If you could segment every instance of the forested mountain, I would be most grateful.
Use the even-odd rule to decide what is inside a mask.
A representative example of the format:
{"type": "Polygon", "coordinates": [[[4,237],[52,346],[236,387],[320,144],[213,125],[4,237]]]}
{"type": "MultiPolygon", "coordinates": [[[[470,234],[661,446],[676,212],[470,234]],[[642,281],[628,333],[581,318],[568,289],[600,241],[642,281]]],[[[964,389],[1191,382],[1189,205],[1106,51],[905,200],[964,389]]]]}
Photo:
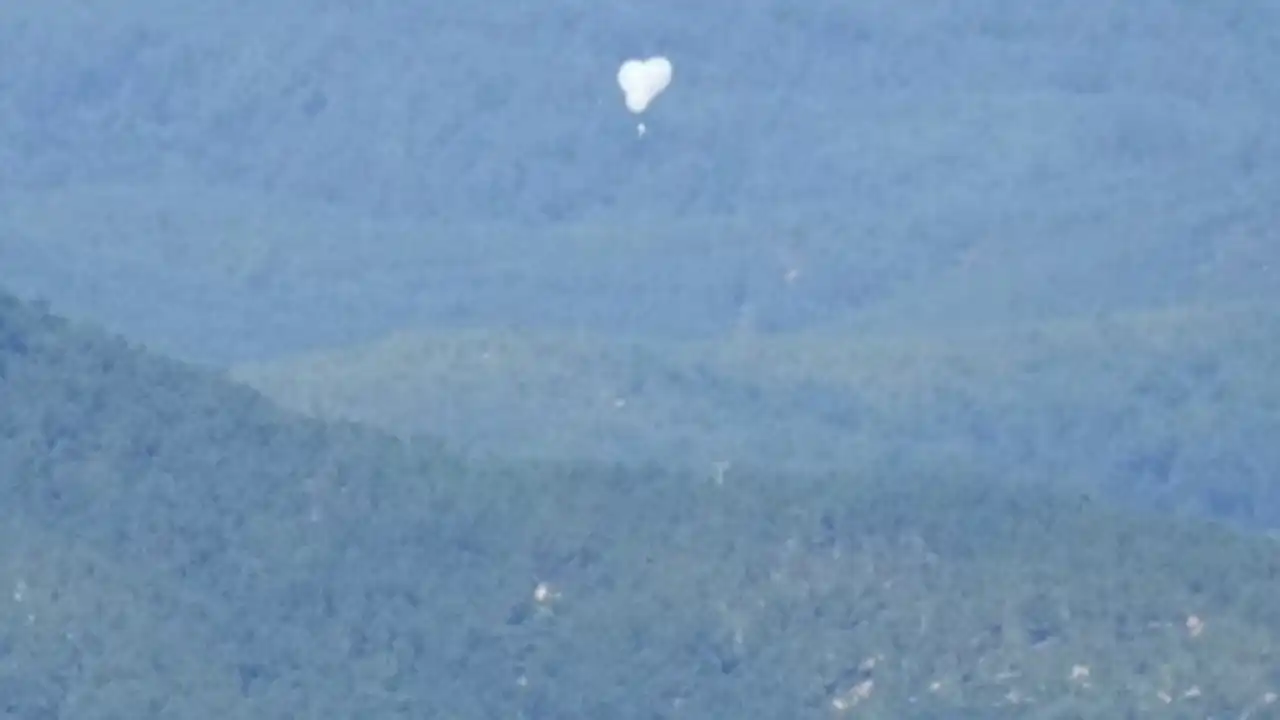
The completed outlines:
{"type": "Polygon", "coordinates": [[[578,457],[710,467],[716,462],[808,471],[876,464],[895,474],[946,468],[1094,492],[1143,508],[1226,519],[1257,530],[1280,530],[1280,448],[1280,386],[1273,378],[1280,361],[1280,316],[1274,308],[1245,305],[1122,315],[1010,328],[984,334],[865,340],[832,331],[780,337],[743,334],[725,341],[662,343],[584,335],[500,331],[405,333],[368,346],[237,368],[235,375],[294,409],[327,417],[364,421],[400,433],[438,433],[456,447],[528,457],[578,457]]]}
{"type": "Polygon", "coordinates": [[[0,283],[189,358],[218,362],[259,360],[421,328],[514,326],[679,338],[716,336],[745,322],[769,333],[841,324],[874,334],[990,326],[1204,302],[1277,301],[1279,288],[1280,100],[1272,69],[1280,64],[1274,6],[1251,1],[1188,2],[941,2],[730,0],[607,3],[574,1],[465,3],[309,0],[191,0],[179,11],[163,0],[123,0],[102,6],[64,0],[17,0],[0,7],[0,283]],[[649,132],[639,140],[613,79],[622,58],[658,52],[672,57],[676,80],[645,116],[649,132]]]}
{"type": "Polygon", "coordinates": [[[0,393],[0,713],[17,718],[411,718],[564,720],[714,718],[1263,718],[1280,704],[1280,556],[1262,532],[1280,523],[1280,384],[1280,84],[1280,9],[1268,3],[807,0],[440,2],[433,0],[6,0],[0,3],[0,287],[0,393]],[[642,118],[625,111],[614,76],[622,59],[661,53],[675,65],[674,82],[642,118]]]}
{"type": "Polygon", "coordinates": [[[227,367],[291,408],[445,438],[457,448],[541,457],[649,460],[706,467],[717,461],[817,471],[870,462],[945,467],[1101,489],[1151,507],[1223,517],[1265,529],[1280,524],[1275,365],[1280,284],[1280,134],[1272,8],[1260,3],[1050,3],[1033,12],[1007,0],[971,3],[661,2],[632,6],[552,0],[533,12],[521,5],[270,0],[241,5],[199,0],[178,13],[156,0],[102,5],[8,2],[0,19],[0,282],[174,356],[227,367]],[[674,59],[675,82],[644,118],[651,131],[638,139],[612,76],[622,56],[661,51],[674,59]]]}
{"type": "Polygon", "coordinates": [[[1091,718],[1249,716],[1275,704],[1280,633],[1280,560],[1273,541],[1236,536],[1216,527],[1116,512],[1077,494],[950,474],[778,474],[733,467],[719,477],[642,467],[455,459],[438,444],[295,416],[211,371],[189,367],[4,296],[0,303],[0,642],[0,686],[12,717],[424,717],[485,718],[828,717],[843,710],[904,718],[1025,717],[1030,713],[1091,718]]]}

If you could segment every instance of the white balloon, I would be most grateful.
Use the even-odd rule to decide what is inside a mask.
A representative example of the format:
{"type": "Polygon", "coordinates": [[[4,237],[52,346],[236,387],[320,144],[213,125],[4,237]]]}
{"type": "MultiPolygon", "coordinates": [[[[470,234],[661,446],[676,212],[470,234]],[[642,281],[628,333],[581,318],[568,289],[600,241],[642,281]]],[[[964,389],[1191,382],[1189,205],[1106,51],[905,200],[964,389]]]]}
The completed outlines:
{"type": "Polygon", "coordinates": [[[656,56],[644,60],[630,59],[623,63],[618,72],[617,79],[625,97],[626,106],[632,113],[637,114],[644,112],[651,102],[668,87],[672,78],[673,66],[666,57],[656,56]]]}

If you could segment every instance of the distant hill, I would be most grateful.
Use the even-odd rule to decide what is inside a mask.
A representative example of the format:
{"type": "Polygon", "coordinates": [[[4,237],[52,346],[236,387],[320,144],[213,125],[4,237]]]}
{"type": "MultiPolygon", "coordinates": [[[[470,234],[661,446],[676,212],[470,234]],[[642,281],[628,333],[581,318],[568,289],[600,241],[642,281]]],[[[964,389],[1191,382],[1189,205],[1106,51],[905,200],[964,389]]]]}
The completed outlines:
{"type": "Polygon", "coordinates": [[[503,0],[453,7],[427,2],[339,2],[190,0],[181,14],[161,0],[123,0],[101,7],[51,0],[0,7],[0,283],[185,358],[227,364],[366,342],[396,330],[503,325],[679,339],[716,337],[746,321],[771,334],[848,323],[870,332],[990,326],[1204,302],[1279,301],[1280,197],[1280,99],[1271,76],[1280,59],[1268,29],[1280,21],[1269,3],[1156,0],[1122,8],[1106,2],[1055,3],[1029,11],[1007,0],[948,3],[727,0],[614,3],[548,0],[535,8],[503,0]],[[672,56],[677,78],[646,118],[650,131],[639,141],[613,78],[622,58],[652,51],[672,56]]]}
{"type": "Polygon", "coordinates": [[[780,338],[743,333],[726,341],[672,343],[518,331],[445,331],[401,334],[364,347],[236,368],[234,374],[290,407],[324,417],[368,422],[399,433],[435,433],[457,447],[535,457],[627,458],[708,468],[717,460],[763,467],[815,470],[874,464],[895,473],[945,467],[1099,492],[1149,508],[1210,515],[1259,528],[1280,528],[1280,457],[1271,438],[1280,436],[1280,387],[1272,379],[1280,358],[1280,317],[1272,308],[1244,305],[1110,316],[978,333],[965,331],[890,338],[832,329],[780,338]]]}
{"type": "Polygon", "coordinates": [[[1007,0],[921,6],[817,0],[798,6],[766,0],[686,2],[659,0],[640,6],[553,0],[533,9],[514,1],[459,7],[377,0],[361,5],[265,0],[232,12],[223,1],[195,0],[180,14],[160,0],[126,0],[107,9],[54,0],[5,7],[0,28],[5,183],[32,188],[124,181],[156,186],[182,181],[325,201],[387,214],[456,220],[501,219],[536,223],[566,219],[752,215],[772,207],[846,208],[847,218],[890,204],[935,234],[965,227],[953,211],[992,202],[1006,221],[1082,204],[1084,197],[1107,202],[1234,193],[1276,180],[1277,141],[1266,120],[1280,98],[1265,71],[1274,65],[1274,7],[1239,1],[1200,5],[1160,0],[1122,9],[1100,2],[1057,4],[1026,12],[1007,0]],[[648,115],[650,133],[639,143],[613,76],[624,57],[654,52],[673,57],[677,79],[648,115]]]}
{"type": "Polygon", "coordinates": [[[275,408],[255,392],[0,295],[0,624],[0,684],[10,711],[22,717],[455,717],[661,717],[824,718],[847,711],[908,718],[1070,716],[1101,719],[1131,715],[1256,717],[1276,704],[1280,566],[1273,541],[1236,536],[1219,527],[1116,512],[1078,495],[951,474],[777,473],[734,467],[718,478],[648,466],[459,460],[426,439],[402,441],[356,426],[308,420],[275,408]]]}

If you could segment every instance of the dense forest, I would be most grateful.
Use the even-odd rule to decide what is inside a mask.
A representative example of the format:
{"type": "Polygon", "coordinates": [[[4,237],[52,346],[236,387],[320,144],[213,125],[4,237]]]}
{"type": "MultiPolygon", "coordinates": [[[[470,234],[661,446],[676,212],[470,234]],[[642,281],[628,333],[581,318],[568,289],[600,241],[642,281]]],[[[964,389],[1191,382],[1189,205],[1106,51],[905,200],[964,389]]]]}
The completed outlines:
{"type": "Polygon", "coordinates": [[[1252,0],[1109,2],[814,0],[485,1],[389,0],[4,0],[0,23],[0,716],[27,719],[379,718],[486,720],[1174,718],[1253,720],[1280,715],[1280,276],[1280,5],[1252,0]],[[626,111],[613,74],[626,57],[669,56],[675,79],[642,117],[626,111]]]}
{"type": "Polygon", "coordinates": [[[813,473],[874,466],[893,472],[957,471],[1051,483],[1174,514],[1218,518],[1266,532],[1280,528],[1280,400],[1272,369],[1280,359],[1280,156],[1273,7],[1247,2],[1052,3],[1033,12],[1010,0],[951,3],[658,1],[642,7],[550,0],[535,13],[516,1],[475,4],[263,0],[227,13],[224,0],[197,0],[180,14],[159,0],[129,0],[106,9],[65,2],[14,2],[0,9],[0,284],[174,357],[220,367],[294,411],[443,439],[460,452],[555,460],[654,462],[705,474],[719,463],[813,473]],[[639,140],[612,79],[621,56],[659,51],[674,58],[676,81],[645,117],[651,132],[639,140]]]}
{"type": "Polygon", "coordinates": [[[0,283],[184,358],[228,364],[346,346],[413,329],[518,327],[666,340],[706,339],[746,324],[766,333],[853,327],[856,339],[1222,302],[1279,302],[1280,93],[1275,82],[1277,8],[1251,0],[1111,2],[924,1],[655,0],[641,4],[566,0],[445,3],[408,0],[188,0],[179,13],[165,0],[123,0],[102,6],[64,0],[16,0],[0,9],[0,283]],[[673,58],[676,80],[645,116],[650,132],[640,141],[613,79],[622,58],[656,51],[673,58]]]}
{"type": "Polygon", "coordinates": [[[1280,445],[1280,386],[1273,378],[1280,361],[1280,316],[1273,307],[1243,305],[1128,314],[1011,328],[968,336],[861,340],[834,331],[780,337],[741,335],[718,341],[656,343],[549,333],[497,331],[403,333],[367,346],[236,368],[235,375],[296,410],[326,417],[361,420],[401,434],[435,433],[457,448],[528,457],[582,457],[677,464],[707,472],[718,462],[804,471],[877,465],[894,474],[940,470],[987,474],[1091,492],[1138,507],[1227,520],[1255,530],[1280,531],[1280,445]]]}
{"type": "Polygon", "coordinates": [[[441,443],[293,415],[216,371],[185,365],[7,296],[0,300],[0,577],[0,682],[8,715],[19,718],[412,717],[492,718],[827,717],[845,710],[878,717],[1249,717],[1274,703],[1280,683],[1280,559],[1273,541],[1233,534],[1221,527],[1117,511],[1085,495],[961,473],[763,473],[736,466],[717,478],[650,465],[576,464],[455,456],[441,443]]]}

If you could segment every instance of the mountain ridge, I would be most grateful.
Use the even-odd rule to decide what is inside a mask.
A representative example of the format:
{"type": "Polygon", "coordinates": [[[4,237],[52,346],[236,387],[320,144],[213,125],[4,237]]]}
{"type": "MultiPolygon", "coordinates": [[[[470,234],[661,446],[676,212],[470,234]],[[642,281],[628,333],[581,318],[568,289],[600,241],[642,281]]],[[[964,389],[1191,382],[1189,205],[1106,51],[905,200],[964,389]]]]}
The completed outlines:
{"type": "Polygon", "coordinates": [[[1280,566],[1274,543],[1203,523],[1125,512],[1075,494],[945,471],[927,475],[868,468],[788,476],[736,466],[717,479],[649,464],[526,462],[497,456],[462,461],[425,437],[403,442],[357,426],[329,424],[287,413],[216,372],[153,356],[109,335],[0,297],[0,492],[5,543],[0,571],[19,593],[0,595],[0,628],[17,658],[52,647],[49,633],[77,636],[121,613],[150,620],[111,626],[112,652],[84,665],[73,644],[33,665],[0,664],[0,684],[42,688],[24,707],[38,713],[89,707],[105,715],[205,717],[214,710],[244,717],[450,714],[467,719],[520,712],[631,718],[731,710],[747,718],[824,717],[843,707],[922,718],[970,711],[1008,718],[1056,708],[1099,719],[1160,709],[1177,717],[1249,712],[1275,702],[1280,566]],[[184,688],[183,661],[131,671],[128,658],[157,656],[198,658],[197,673],[218,680],[193,696],[184,688]],[[163,652],[167,629],[186,625],[205,633],[163,652]],[[39,602],[50,625],[27,630],[23,618],[39,602]],[[56,685],[32,685],[33,673],[61,678],[56,685]],[[137,691],[110,679],[130,672],[137,691]],[[198,638],[219,638],[217,652],[198,638]],[[94,561],[114,569],[88,572],[94,561]]]}

